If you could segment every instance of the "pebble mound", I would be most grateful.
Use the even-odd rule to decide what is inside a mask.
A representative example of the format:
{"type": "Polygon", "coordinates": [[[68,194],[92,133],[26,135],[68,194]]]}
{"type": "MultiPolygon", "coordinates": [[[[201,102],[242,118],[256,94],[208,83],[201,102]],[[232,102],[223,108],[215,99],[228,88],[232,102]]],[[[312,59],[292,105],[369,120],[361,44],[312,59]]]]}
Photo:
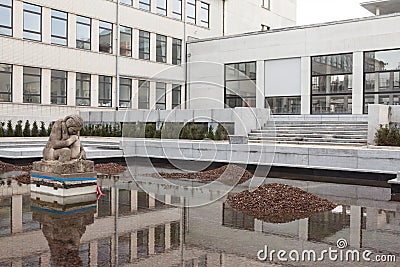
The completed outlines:
{"type": "Polygon", "coordinates": [[[184,179],[197,180],[203,182],[210,182],[218,180],[218,181],[227,185],[232,185],[240,184],[252,178],[253,174],[241,167],[233,164],[230,164],[211,170],[193,173],[171,173],[161,172],[154,175],[160,177],[167,179],[184,179]]]}
{"type": "Polygon", "coordinates": [[[105,174],[116,174],[124,172],[127,168],[126,167],[116,163],[106,163],[104,164],[95,164],[94,168],[96,172],[102,173],[105,174]]]}
{"type": "Polygon", "coordinates": [[[13,177],[12,178],[17,181],[23,184],[30,184],[30,174],[28,173],[24,173],[26,174],[23,174],[13,177]]]}
{"type": "Polygon", "coordinates": [[[32,167],[31,165],[21,166],[16,165],[7,163],[0,161],[0,173],[2,173],[12,171],[29,171],[33,168],[32,167]]]}
{"type": "Polygon", "coordinates": [[[298,188],[283,184],[274,183],[262,185],[253,191],[246,190],[236,194],[230,195],[226,201],[229,206],[246,214],[266,222],[275,223],[284,223],[309,217],[313,214],[328,211],[333,209],[338,205],[324,198],[322,198],[298,188]]]}

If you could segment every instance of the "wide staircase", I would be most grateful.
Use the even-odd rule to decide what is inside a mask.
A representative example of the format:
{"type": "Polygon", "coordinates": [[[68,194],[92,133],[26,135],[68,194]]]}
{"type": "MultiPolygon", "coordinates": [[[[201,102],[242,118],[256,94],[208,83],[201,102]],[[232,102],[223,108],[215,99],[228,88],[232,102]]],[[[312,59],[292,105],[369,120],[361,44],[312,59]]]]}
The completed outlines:
{"type": "Polygon", "coordinates": [[[365,121],[274,121],[257,130],[253,130],[249,135],[249,143],[265,143],[288,144],[326,145],[337,145],[362,146],[367,144],[368,123],[365,121]]]}

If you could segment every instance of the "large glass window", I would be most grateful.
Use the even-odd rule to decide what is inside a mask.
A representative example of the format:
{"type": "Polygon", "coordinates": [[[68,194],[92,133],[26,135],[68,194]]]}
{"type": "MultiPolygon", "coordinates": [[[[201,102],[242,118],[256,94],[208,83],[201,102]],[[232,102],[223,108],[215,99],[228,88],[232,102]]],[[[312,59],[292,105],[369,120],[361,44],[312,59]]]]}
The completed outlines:
{"type": "Polygon", "coordinates": [[[172,0],[172,17],[178,19],[182,20],[182,0],[172,0]]]}
{"type": "Polygon", "coordinates": [[[400,105],[399,96],[400,98],[400,49],[392,50],[368,52],[364,52],[364,113],[368,113],[368,104],[400,105]]]}
{"type": "Polygon", "coordinates": [[[201,9],[200,16],[200,25],[205,27],[209,28],[209,11],[210,5],[207,3],[201,2],[200,5],[201,9]]]}
{"type": "Polygon", "coordinates": [[[173,38],[172,43],[172,64],[176,65],[180,65],[181,64],[182,46],[182,41],[179,39],[177,39],[173,38]]]}
{"type": "Polygon", "coordinates": [[[148,81],[143,80],[139,80],[138,87],[139,85],[138,92],[138,108],[141,109],[149,109],[149,104],[150,86],[150,82],[148,81]]]}
{"type": "Polygon", "coordinates": [[[120,78],[120,85],[119,90],[120,88],[119,101],[119,107],[130,107],[131,97],[132,87],[132,83],[131,79],[125,78],[120,78]]]}
{"type": "Polygon", "coordinates": [[[175,109],[180,109],[181,101],[181,85],[172,84],[172,108],[175,109]]]}
{"type": "Polygon", "coordinates": [[[91,19],[89,18],[84,17],[80,16],[76,16],[76,46],[77,48],[90,50],[91,48],[91,19]]]}
{"type": "Polygon", "coordinates": [[[0,0],[0,35],[6,35],[11,36],[12,34],[12,0],[0,0]]]}
{"type": "Polygon", "coordinates": [[[111,107],[112,105],[112,77],[108,76],[99,76],[99,99],[98,99],[100,108],[101,107],[111,107]]]}
{"type": "Polygon", "coordinates": [[[91,96],[91,78],[90,74],[76,73],[76,105],[79,106],[90,106],[91,102],[90,98],[91,96]]]}
{"type": "Polygon", "coordinates": [[[126,27],[124,26],[120,26],[120,55],[125,56],[132,56],[132,28],[126,27]]]}
{"type": "Polygon", "coordinates": [[[112,45],[113,35],[112,24],[107,22],[100,21],[99,24],[99,51],[102,52],[108,53],[112,53],[112,45]]]}
{"type": "Polygon", "coordinates": [[[196,22],[196,0],[187,0],[186,12],[187,18],[187,22],[195,24],[196,22]]]}
{"type": "Polygon", "coordinates": [[[26,103],[40,103],[41,101],[41,69],[39,68],[23,67],[23,102],[26,103]]]}
{"type": "Polygon", "coordinates": [[[161,82],[157,82],[156,85],[156,109],[163,110],[167,109],[166,108],[166,83],[161,82]]]}
{"type": "Polygon", "coordinates": [[[157,34],[156,39],[156,61],[166,63],[167,55],[167,37],[162,35],[157,34]]]}
{"type": "Polygon", "coordinates": [[[150,60],[150,33],[146,31],[141,31],[140,29],[139,34],[139,59],[141,59],[150,60]]]}
{"type": "Polygon", "coordinates": [[[266,106],[270,108],[272,114],[301,114],[301,97],[299,96],[278,96],[274,97],[267,97],[266,100],[267,105],[266,106]]]}
{"type": "Polygon", "coordinates": [[[132,0],[120,0],[120,3],[123,4],[131,5],[132,7],[133,3],[132,0]]]}
{"type": "Polygon", "coordinates": [[[151,9],[151,0],[139,0],[139,8],[145,10],[150,11],[151,9]]]}
{"type": "Polygon", "coordinates": [[[255,107],[256,103],[256,62],[246,62],[248,63],[243,63],[225,64],[225,104],[231,108],[238,107],[255,107]]]}
{"type": "Polygon", "coordinates": [[[41,26],[42,9],[40,6],[32,5],[33,4],[24,3],[23,6],[23,35],[24,39],[34,40],[39,41],[41,41],[41,32],[42,24],[41,26]]]}
{"type": "Polygon", "coordinates": [[[11,102],[12,100],[12,65],[2,64],[0,64],[0,102],[11,102]]]}
{"type": "Polygon", "coordinates": [[[312,114],[347,113],[352,113],[352,70],[353,66],[352,61],[352,54],[339,54],[337,55],[316,56],[311,58],[312,64],[312,72],[311,76],[312,82],[312,87],[311,91],[312,95],[312,114]]]}
{"type": "Polygon", "coordinates": [[[167,14],[167,0],[157,0],[157,8],[156,10],[158,14],[166,16],[167,14]]]}
{"type": "Polygon", "coordinates": [[[67,103],[67,72],[63,71],[53,70],[51,72],[51,104],[64,105],[68,104],[67,103]]]}
{"type": "Polygon", "coordinates": [[[58,11],[56,10],[52,10],[51,13],[51,40],[52,44],[67,45],[67,30],[68,14],[65,12],[58,11]]]}

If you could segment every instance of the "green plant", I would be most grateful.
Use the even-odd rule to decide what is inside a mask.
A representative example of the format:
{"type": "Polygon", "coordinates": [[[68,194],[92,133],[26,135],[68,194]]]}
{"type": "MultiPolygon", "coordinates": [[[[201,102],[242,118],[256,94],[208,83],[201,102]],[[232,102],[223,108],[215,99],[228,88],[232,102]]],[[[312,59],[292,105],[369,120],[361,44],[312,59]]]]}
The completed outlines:
{"type": "Polygon", "coordinates": [[[23,136],[25,137],[29,137],[31,136],[31,132],[29,120],[26,120],[23,131],[23,136]]]}
{"type": "Polygon", "coordinates": [[[395,126],[380,125],[379,129],[376,131],[374,140],[376,145],[381,146],[400,146],[400,129],[395,126]]]}
{"type": "Polygon", "coordinates": [[[32,126],[31,135],[33,137],[38,137],[39,135],[39,131],[38,126],[36,121],[34,121],[32,126]]]}
{"type": "Polygon", "coordinates": [[[7,126],[6,136],[10,137],[14,136],[14,131],[12,126],[12,122],[13,121],[9,120],[8,119],[7,126]]]}
{"type": "Polygon", "coordinates": [[[1,137],[5,136],[4,125],[5,123],[4,122],[0,122],[0,137],[1,137]]]}
{"type": "Polygon", "coordinates": [[[19,120],[16,125],[15,127],[14,136],[17,137],[23,137],[22,122],[23,121],[19,120]]]}
{"type": "Polygon", "coordinates": [[[208,129],[208,131],[206,137],[210,139],[214,140],[215,136],[214,135],[214,130],[212,125],[210,125],[208,129]]]}
{"type": "Polygon", "coordinates": [[[43,121],[39,122],[41,123],[39,135],[40,136],[42,137],[47,136],[47,132],[45,127],[45,123],[43,121]]]}
{"type": "Polygon", "coordinates": [[[54,122],[50,122],[48,126],[47,133],[48,136],[50,136],[51,131],[54,124],[54,122]]]}

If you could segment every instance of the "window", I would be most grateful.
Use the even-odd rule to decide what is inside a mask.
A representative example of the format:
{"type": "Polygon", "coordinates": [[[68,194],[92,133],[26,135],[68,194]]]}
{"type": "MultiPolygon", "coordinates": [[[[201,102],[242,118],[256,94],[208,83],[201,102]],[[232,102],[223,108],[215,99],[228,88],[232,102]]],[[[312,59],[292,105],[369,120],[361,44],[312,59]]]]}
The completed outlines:
{"type": "Polygon", "coordinates": [[[281,97],[277,96],[275,97],[267,97],[266,100],[266,107],[270,108],[272,114],[301,114],[301,97],[299,96],[283,96],[281,97]]]}
{"type": "Polygon", "coordinates": [[[255,107],[256,103],[256,62],[249,62],[245,63],[241,63],[225,64],[225,105],[232,108],[237,107],[255,107]]]}
{"type": "Polygon", "coordinates": [[[400,55],[400,49],[392,50],[368,52],[364,52],[364,113],[368,113],[368,104],[400,105],[400,55]]]}
{"type": "Polygon", "coordinates": [[[102,52],[108,53],[112,53],[112,47],[113,35],[112,24],[107,22],[100,21],[99,24],[99,51],[102,52]]]}
{"type": "Polygon", "coordinates": [[[161,82],[157,82],[156,85],[156,109],[163,110],[167,109],[166,108],[166,83],[161,82]]]}
{"type": "Polygon", "coordinates": [[[172,0],[172,17],[178,19],[182,20],[182,0],[172,0]]]}
{"type": "Polygon", "coordinates": [[[23,67],[23,103],[40,103],[41,101],[41,69],[39,68],[23,67]]]}
{"type": "Polygon", "coordinates": [[[175,39],[175,37],[172,41],[172,64],[176,65],[180,65],[181,64],[182,46],[182,41],[179,39],[175,39]]]}
{"type": "Polygon", "coordinates": [[[67,29],[68,13],[64,12],[53,10],[52,9],[51,14],[51,40],[52,44],[67,45],[67,29]]]}
{"type": "Polygon", "coordinates": [[[166,16],[167,14],[167,0],[157,0],[157,10],[156,10],[158,14],[166,16]]]}
{"type": "Polygon", "coordinates": [[[201,9],[200,12],[200,26],[203,26],[209,28],[209,9],[210,5],[206,3],[202,2],[200,4],[201,9]]]}
{"type": "Polygon", "coordinates": [[[67,103],[67,72],[63,71],[52,70],[51,73],[51,104],[62,105],[66,105],[67,103]]]}
{"type": "Polygon", "coordinates": [[[351,114],[352,110],[352,54],[340,54],[336,55],[317,56],[311,58],[312,64],[311,72],[312,89],[311,87],[312,101],[312,114],[317,114],[342,113],[351,114]]]}
{"type": "Polygon", "coordinates": [[[162,35],[158,35],[157,33],[156,40],[156,61],[166,63],[167,55],[167,37],[162,35]]]}
{"type": "Polygon", "coordinates": [[[111,107],[112,105],[112,77],[108,76],[99,76],[99,106],[102,107],[111,107]]]}
{"type": "Polygon", "coordinates": [[[270,0],[262,0],[262,6],[268,9],[270,9],[270,0]]]}
{"type": "Polygon", "coordinates": [[[120,55],[125,56],[132,56],[132,28],[126,27],[124,26],[120,26],[120,55]]]}
{"type": "Polygon", "coordinates": [[[196,22],[196,0],[187,0],[187,5],[186,9],[187,17],[187,22],[195,24],[196,22]]]}
{"type": "Polygon", "coordinates": [[[12,0],[1,0],[0,3],[0,35],[5,35],[12,36],[12,0]]]}
{"type": "Polygon", "coordinates": [[[139,31],[139,59],[151,60],[150,59],[150,33],[145,31],[139,31]]]}
{"type": "Polygon", "coordinates": [[[138,108],[141,109],[149,109],[149,99],[150,87],[150,83],[149,81],[139,80],[138,99],[138,108]]]}
{"type": "Polygon", "coordinates": [[[120,0],[120,3],[123,4],[129,5],[132,6],[133,4],[132,0],[120,0]]]}
{"type": "Polygon", "coordinates": [[[125,78],[120,78],[120,85],[119,90],[120,88],[119,101],[119,107],[129,107],[130,105],[131,99],[132,83],[131,79],[125,78]]]}
{"type": "Polygon", "coordinates": [[[91,19],[89,18],[84,17],[80,16],[76,16],[76,46],[77,48],[90,50],[91,48],[91,19]]]}
{"type": "Polygon", "coordinates": [[[269,26],[262,24],[261,25],[261,31],[266,31],[270,30],[270,26],[269,26]]]}
{"type": "Polygon", "coordinates": [[[0,64],[0,102],[11,102],[12,100],[12,65],[2,64],[0,64]]]}
{"type": "Polygon", "coordinates": [[[91,78],[90,74],[76,73],[76,106],[90,106],[91,102],[90,98],[91,96],[91,78]]]}
{"type": "Polygon", "coordinates": [[[151,9],[151,0],[139,0],[139,8],[145,10],[150,11],[151,9]]]}
{"type": "Polygon", "coordinates": [[[181,101],[181,85],[172,84],[172,108],[175,109],[180,109],[181,101]]]}
{"type": "Polygon", "coordinates": [[[41,41],[41,27],[42,7],[25,3],[23,5],[23,35],[24,39],[34,40],[39,41],[41,41]]]}

